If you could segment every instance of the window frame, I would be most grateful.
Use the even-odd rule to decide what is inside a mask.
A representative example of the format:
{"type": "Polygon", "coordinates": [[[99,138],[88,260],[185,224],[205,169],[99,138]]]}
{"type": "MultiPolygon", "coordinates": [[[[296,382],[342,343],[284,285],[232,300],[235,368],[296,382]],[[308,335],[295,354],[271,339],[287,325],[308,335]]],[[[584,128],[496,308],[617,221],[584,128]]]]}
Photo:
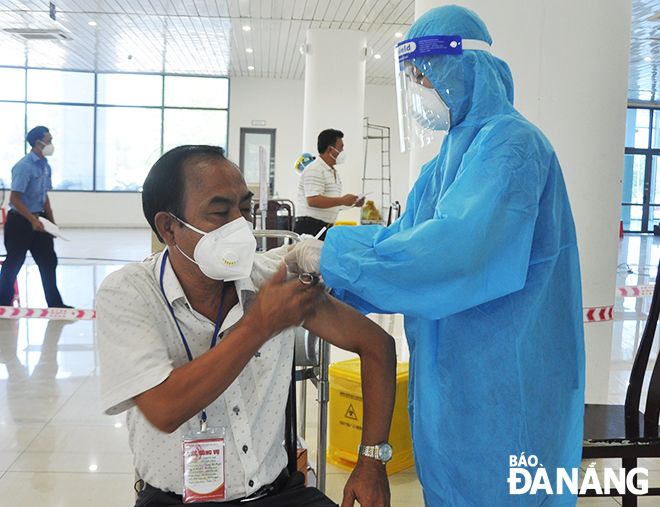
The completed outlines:
{"type": "MultiPolygon", "coordinates": [[[[660,115],[660,107],[653,107],[649,105],[633,104],[628,104],[627,110],[649,110],[648,136],[646,148],[639,148],[624,146],[624,155],[643,155],[645,159],[643,200],[641,204],[621,201],[621,206],[630,208],[642,206],[641,231],[636,231],[624,230],[624,232],[643,234],[649,234],[654,232],[652,228],[649,230],[649,221],[651,218],[653,209],[660,207],[660,202],[650,203],[651,186],[653,173],[652,169],[654,156],[660,157],[660,148],[652,148],[653,138],[653,129],[655,114],[660,115]]],[[[660,129],[655,135],[660,135],[660,129]]]]}
{"type": "MultiPolygon", "coordinates": [[[[98,114],[99,108],[110,108],[117,107],[126,108],[159,109],[161,118],[160,145],[160,155],[163,155],[165,131],[165,110],[174,110],[226,111],[225,135],[224,146],[228,147],[229,135],[229,109],[231,84],[229,76],[197,75],[162,73],[136,72],[103,72],[68,69],[59,69],[25,66],[12,66],[0,65],[0,68],[19,69],[23,70],[25,75],[25,91],[24,100],[18,100],[0,99],[0,103],[6,103],[23,104],[24,118],[24,139],[28,131],[27,117],[28,105],[80,106],[93,108],[92,185],[92,189],[54,189],[50,192],[68,192],[119,193],[123,194],[140,192],[141,188],[137,190],[98,190],[97,178],[98,152],[98,114]],[[93,103],[59,102],[28,101],[28,70],[45,70],[94,74],[93,103]],[[160,102],[160,106],[153,106],[102,104],[98,103],[98,76],[108,74],[154,75],[161,77],[162,82],[160,102]],[[166,80],[168,76],[199,78],[222,79],[227,81],[227,108],[213,107],[199,107],[165,106],[165,88],[166,80]]],[[[29,152],[29,145],[25,139],[24,144],[24,155],[29,152]]]]}

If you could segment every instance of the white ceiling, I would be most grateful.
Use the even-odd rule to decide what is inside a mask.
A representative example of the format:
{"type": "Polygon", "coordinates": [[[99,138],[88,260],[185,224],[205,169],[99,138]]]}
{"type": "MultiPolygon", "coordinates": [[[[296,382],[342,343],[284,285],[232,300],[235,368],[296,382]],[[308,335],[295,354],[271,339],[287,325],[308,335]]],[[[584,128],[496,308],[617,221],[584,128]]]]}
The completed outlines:
{"type": "Polygon", "coordinates": [[[630,56],[629,85],[628,99],[633,100],[651,101],[660,102],[660,83],[658,73],[660,66],[660,21],[651,21],[647,19],[660,14],[660,0],[633,0],[633,7],[630,56]]]}
{"type": "MultiPolygon", "coordinates": [[[[299,50],[308,28],[356,29],[368,32],[368,45],[373,52],[367,62],[367,82],[371,84],[393,84],[391,57],[393,45],[399,40],[394,33],[405,33],[414,19],[414,0],[95,0],[56,0],[57,22],[49,17],[47,0],[0,0],[0,65],[114,72],[143,72],[224,76],[241,76],[302,79],[304,72],[304,59],[299,50]],[[65,41],[25,41],[1,30],[17,28],[61,29],[72,38],[65,41]],[[97,22],[96,26],[87,25],[91,21],[97,22]],[[243,26],[251,27],[250,31],[243,30],[243,26]]],[[[629,89],[629,99],[660,101],[659,69],[660,61],[660,21],[647,21],[650,16],[660,13],[660,0],[633,0],[629,89]]]]}
{"type": "Polygon", "coordinates": [[[181,73],[198,75],[263,77],[301,79],[304,72],[304,59],[299,50],[308,28],[354,29],[368,32],[368,46],[373,49],[373,55],[383,54],[381,60],[370,56],[367,66],[368,82],[374,84],[393,82],[391,58],[397,32],[405,33],[414,19],[414,0],[114,0],[100,1],[78,0],[54,0],[57,7],[57,21],[50,20],[47,0],[0,0],[0,29],[24,28],[61,29],[71,35],[72,41],[25,41],[0,30],[0,65],[23,66],[27,61],[30,66],[65,69],[131,72],[181,73]],[[95,21],[98,26],[89,26],[88,21],[95,21]],[[243,26],[251,26],[251,31],[243,31],[243,26]]]}

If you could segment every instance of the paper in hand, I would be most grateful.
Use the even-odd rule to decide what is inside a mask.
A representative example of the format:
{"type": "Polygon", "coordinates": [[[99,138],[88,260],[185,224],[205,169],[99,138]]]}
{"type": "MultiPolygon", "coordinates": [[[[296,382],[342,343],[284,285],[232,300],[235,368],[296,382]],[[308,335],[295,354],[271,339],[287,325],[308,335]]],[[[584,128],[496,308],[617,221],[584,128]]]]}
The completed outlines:
{"type": "Polygon", "coordinates": [[[46,232],[56,237],[58,237],[66,241],[70,241],[62,235],[58,226],[44,217],[39,217],[40,222],[44,225],[45,232],[46,232]]]}

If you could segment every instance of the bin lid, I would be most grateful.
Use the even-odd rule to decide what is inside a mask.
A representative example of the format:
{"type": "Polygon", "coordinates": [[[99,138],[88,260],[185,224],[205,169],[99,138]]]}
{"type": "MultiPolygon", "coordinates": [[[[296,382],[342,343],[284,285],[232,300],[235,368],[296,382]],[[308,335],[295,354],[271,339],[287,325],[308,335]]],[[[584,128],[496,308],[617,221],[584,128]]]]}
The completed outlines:
{"type": "MultiPolygon", "coordinates": [[[[361,376],[360,371],[361,365],[359,357],[347,360],[330,364],[329,367],[329,374],[359,383],[361,382],[361,376]]],[[[409,363],[405,362],[397,361],[397,382],[402,381],[407,381],[409,370],[409,363]]]]}

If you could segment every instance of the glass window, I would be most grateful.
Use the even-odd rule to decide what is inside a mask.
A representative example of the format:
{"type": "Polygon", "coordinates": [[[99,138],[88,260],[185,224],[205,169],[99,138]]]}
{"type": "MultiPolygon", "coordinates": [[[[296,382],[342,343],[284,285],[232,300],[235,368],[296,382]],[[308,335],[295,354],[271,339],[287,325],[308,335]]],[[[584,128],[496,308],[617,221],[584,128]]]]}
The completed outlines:
{"type": "Polygon", "coordinates": [[[622,223],[623,221],[624,230],[632,232],[642,232],[642,223],[643,205],[622,205],[621,217],[622,223]]]}
{"type": "Polygon", "coordinates": [[[643,204],[645,167],[646,155],[638,155],[626,154],[624,157],[624,171],[622,203],[643,204]]]}
{"type": "Polygon", "coordinates": [[[111,105],[158,106],[162,106],[162,94],[163,78],[159,75],[121,74],[98,74],[97,81],[98,90],[97,95],[97,103],[111,105]]]}
{"type": "Polygon", "coordinates": [[[48,159],[53,172],[52,177],[53,188],[64,190],[93,190],[94,107],[88,106],[75,106],[32,104],[28,104],[27,112],[28,128],[38,125],[44,125],[51,131],[55,148],[55,154],[48,159]]]}
{"type": "Polygon", "coordinates": [[[38,102],[50,102],[87,103],[92,104],[94,101],[94,73],[88,72],[73,72],[53,70],[28,69],[27,82],[27,100],[38,102]]]}
{"type": "Polygon", "coordinates": [[[99,107],[97,121],[98,134],[97,143],[96,190],[127,191],[136,191],[140,189],[149,169],[160,155],[161,139],[161,109],[117,107],[99,107]]]}
{"type": "MultiPolygon", "coordinates": [[[[650,208],[649,219],[648,230],[653,231],[655,225],[660,225],[660,206],[651,205],[650,208]]],[[[657,261],[656,264],[657,266],[657,261]]]]}
{"type": "Polygon", "coordinates": [[[626,147],[640,148],[647,149],[649,145],[649,134],[650,110],[646,109],[628,109],[627,112],[626,135],[626,147]]]}
{"type": "Polygon", "coordinates": [[[224,78],[216,78],[173,76],[165,76],[165,106],[180,107],[228,108],[228,79],[224,78]]]}
{"type": "Polygon", "coordinates": [[[652,131],[652,143],[651,147],[654,149],[660,149],[660,110],[653,110],[652,131]]]}
{"type": "Polygon", "coordinates": [[[660,176],[659,172],[660,168],[659,159],[660,157],[653,155],[651,158],[651,173],[650,190],[649,203],[653,205],[654,204],[660,204],[660,176]]]}
{"type": "Polygon", "coordinates": [[[30,148],[25,141],[25,132],[38,125],[49,127],[54,139],[55,153],[48,159],[53,171],[53,188],[58,190],[111,191],[136,191],[140,189],[148,170],[165,150],[184,144],[209,144],[226,148],[228,112],[228,78],[189,76],[166,76],[155,74],[105,73],[20,68],[18,63],[13,67],[0,67],[0,134],[3,140],[3,148],[0,152],[0,187],[10,188],[12,167],[30,148]]]}
{"type": "Polygon", "coordinates": [[[0,68],[0,83],[3,83],[0,87],[0,100],[10,100],[25,101],[25,85],[26,73],[25,69],[9,68],[0,68]]]}
{"type": "Polygon", "coordinates": [[[205,144],[226,147],[227,131],[227,111],[188,110],[184,109],[165,109],[164,138],[164,151],[185,144],[205,144]]]}
{"type": "MultiPolygon", "coordinates": [[[[9,189],[11,182],[11,169],[25,154],[25,107],[24,103],[4,103],[0,102],[0,132],[0,137],[2,140],[2,148],[0,151],[0,177],[4,188],[9,189]]],[[[8,195],[6,192],[5,197],[5,206],[8,201],[8,195]]]]}

